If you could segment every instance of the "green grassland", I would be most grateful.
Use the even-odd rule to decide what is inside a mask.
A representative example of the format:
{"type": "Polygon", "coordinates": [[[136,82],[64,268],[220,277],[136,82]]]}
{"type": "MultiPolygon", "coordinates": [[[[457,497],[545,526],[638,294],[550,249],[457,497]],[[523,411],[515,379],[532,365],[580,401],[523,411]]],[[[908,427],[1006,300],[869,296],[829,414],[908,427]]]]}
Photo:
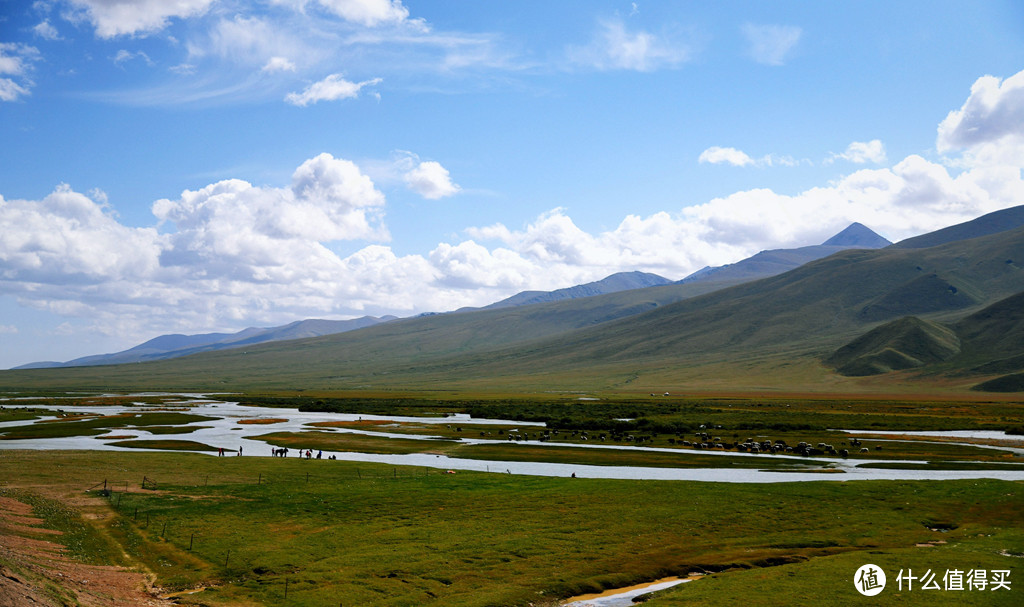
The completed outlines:
{"type": "Polygon", "coordinates": [[[0,491],[33,496],[41,509],[66,500],[81,504],[77,511],[66,506],[48,517],[48,525],[87,526],[78,536],[83,557],[119,562],[109,543],[122,547],[129,562],[153,572],[165,591],[203,589],[176,597],[182,605],[324,605],[555,605],[561,598],[666,576],[702,572],[710,575],[658,597],[651,605],[736,604],[754,595],[797,604],[813,595],[816,605],[843,605],[862,599],[851,584],[854,571],[868,561],[886,568],[892,581],[898,568],[964,568],[1009,569],[1013,590],[979,597],[965,593],[903,592],[893,604],[1020,604],[1024,547],[1024,483],[999,481],[899,482],[880,481],[743,484],[543,478],[475,473],[442,474],[431,470],[334,461],[244,457],[218,458],[194,454],[2,451],[0,457],[0,491]],[[108,498],[86,491],[107,480],[116,491],[108,498]],[[98,524],[88,511],[105,510],[115,515],[98,524]]]}

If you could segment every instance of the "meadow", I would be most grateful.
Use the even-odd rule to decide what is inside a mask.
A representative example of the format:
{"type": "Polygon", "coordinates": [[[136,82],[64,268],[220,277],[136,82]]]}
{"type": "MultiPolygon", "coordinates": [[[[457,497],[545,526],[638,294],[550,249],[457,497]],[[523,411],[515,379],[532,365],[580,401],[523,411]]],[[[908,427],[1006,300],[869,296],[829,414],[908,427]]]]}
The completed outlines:
{"type": "MultiPolygon", "coordinates": [[[[992,480],[922,481],[839,481],[822,459],[712,455],[682,447],[678,438],[710,427],[728,440],[768,436],[775,440],[851,440],[835,427],[922,429],[1008,429],[1019,423],[1022,404],[1006,401],[819,400],[803,398],[633,398],[578,402],[575,398],[389,399],[288,396],[266,405],[345,408],[364,414],[388,408],[434,417],[474,411],[506,419],[547,419],[547,427],[508,423],[477,425],[331,421],[300,432],[275,432],[272,424],[254,424],[268,443],[292,448],[371,453],[438,453],[454,457],[602,465],[822,470],[822,481],[749,484],[535,477],[292,457],[213,457],[196,452],[213,447],[175,437],[117,441],[121,445],[168,451],[52,451],[0,450],[0,497],[29,504],[70,557],[83,562],[126,567],[146,573],[156,592],[183,605],[557,606],[568,597],[667,577],[703,574],[698,580],[654,595],[646,604],[655,606],[735,604],[755,597],[792,604],[843,605],[862,600],[852,581],[856,569],[869,562],[885,569],[890,579],[881,604],[1020,605],[1024,582],[1024,482],[992,480]],[[896,590],[899,570],[1009,571],[1010,590],[896,590]],[[646,444],[677,449],[667,453],[634,446],[627,450],[589,450],[583,444],[621,430],[651,435],[646,444]],[[558,446],[538,444],[544,430],[559,427],[558,446]],[[370,433],[354,434],[327,431],[346,424],[370,433]],[[491,437],[494,441],[472,445],[455,439],[491,437]],[[521,432],[533,439],[508,441],[508,434],[521,432]],[[410,435],[408,439],[384,437],[375,431],[410,435]]],[[[168,433],[186,423],[205,425],[210,418],[179,410],[102,416],[104,403],[126,404],[118,399],[92,399],[97,414],[4,428],[9,435],[34,439],[121,431],[134,425],[168,433]]],[[[1021,466],[1010,452],[963,444],[919,441],[911,435],[869,455],[901,467],[1021,466]]],[[[59,604],[69,604],[66,579],[42,579],[30,563],[0,554],[0,569],[20,579],[34,579],[59,604]]],[[[5,525],[0,516],[0,544],[14,537],[38,538],[37,533],[5,525]]],[[[0,411],[2,421],[28,421],[38,413],[27,407],[0,411]]]]}
{"type": "MultiPolygon", "coordinates": [[[[175,598],[186,605],[554,605],[566,597],[668,576],[706,573],[704,578],[665,593],[649,605],[729,604],[750,596],[817,597],[816,604],[847,604],[859,598],[851,580],[856,568],[869,561],[892,571],[904,568],[1008,569],[1015,583],[1024,572],[1024,483],[987,480],[936,482],[815,482],[743,485],[707,483],[546,478],[408,468],[336,461],[265,458],[216,458],[197,454],[0,451],[1,492],[31,501],[40,511],[57,502],[77,505],[49,514],[53,527],[80,528],[71,548],[85,560],[131,564],[151,572],[164,594],[200,589],[175,598]]],[[[1020,586],[986,594],[905,592],[898,604],[1020,604],[1020,586]]]]}

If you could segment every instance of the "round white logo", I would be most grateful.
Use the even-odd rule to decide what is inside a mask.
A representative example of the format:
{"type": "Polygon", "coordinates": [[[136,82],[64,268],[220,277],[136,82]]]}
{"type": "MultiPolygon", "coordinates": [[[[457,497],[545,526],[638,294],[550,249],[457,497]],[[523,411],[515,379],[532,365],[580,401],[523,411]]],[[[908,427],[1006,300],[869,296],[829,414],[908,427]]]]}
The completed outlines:
{"type": "Polygon", "coordinates": [[[871,564],[867,564],[860,567],[856,572],[854,576],[854,584],[858,591],[865,596],[874,596],[880,593],[884,589],[886,582],[886,577],[884,571],[878,566],[871,564]]]}

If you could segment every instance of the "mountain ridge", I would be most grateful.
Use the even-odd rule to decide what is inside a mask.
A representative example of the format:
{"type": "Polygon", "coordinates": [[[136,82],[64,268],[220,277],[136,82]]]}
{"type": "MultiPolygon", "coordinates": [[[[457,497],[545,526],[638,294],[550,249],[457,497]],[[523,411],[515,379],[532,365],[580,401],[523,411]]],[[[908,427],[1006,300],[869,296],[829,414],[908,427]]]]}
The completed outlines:
{"type": "MultiPolygon", "coordinates": [[[[1024,226],[924,248],[848,249],[772,277],[744,282],[674,284],[557,302],[399,320],[349,332],[302,340],[272,342],[247,348],[244,357],[236,348],[146,364],[0,373],[0,387],[35,385],[103,389],[119,386],[204,389],[365,391],[394,390],[459,390],[508,391],[652,390],[655,385],[674,389],[778,390],[800,385],[814,389],[877,390],[872,383],[850,383],[821,362],[833,351],[878,326],[909,314],[931,323],[958,323],[1008,297],[1010,302],[992,310],[1012,309],[1013,296],[1024,291],[1024,226]],[[936,301],[929,295],[935,287],[958,289],[951,300],[936,301]],[[970,295],[969,305],[962,305],[956,294],[970,295]]],[[[1000,373],[984,365],[1024,359],[1024,340],[1010,339],[1001,351],[988,348],[989,342],[1008,330],[988,328],[976,340],[964,340],[962,353],[940,364],[946,386],[969,387],[1000,373]]],[[[876,376],[870,381],[900,381],[932,388],[933,376],[917,379],[903,371],[876,376]]],[[[963,233],[978,231],[968,225],[963,233]]]]}
{"type": "Polygon", "coordinates": [[[240,347],[247,345],[276,341],[307,338],[360,329],[381,322],[396,320],[394,316],[375,317],[365,316],[357,319],[341,320],[306,319],[279,326],[264,328],[250,327],[235,333],[212,333],[192,335],[176,334],[161,335],[126,350],[107,354],[90,355],[63,362],[37,362],[16,367],[11,370],[126,364],[180,357],[207,351],[240,347]]]}
{"type": "Polygon", "coordinates": [[[741,261],[716,267],[705,267],[677,282],[683,283],[710,280],[752,280],[780,274],[812,261],[823,258],[843,250],[854,248],[859,249],[874,249],[889,246],[891,242],[860,223],[855,222],[820,245],[811,245],[797,248],[765,250],[741,261]]]}

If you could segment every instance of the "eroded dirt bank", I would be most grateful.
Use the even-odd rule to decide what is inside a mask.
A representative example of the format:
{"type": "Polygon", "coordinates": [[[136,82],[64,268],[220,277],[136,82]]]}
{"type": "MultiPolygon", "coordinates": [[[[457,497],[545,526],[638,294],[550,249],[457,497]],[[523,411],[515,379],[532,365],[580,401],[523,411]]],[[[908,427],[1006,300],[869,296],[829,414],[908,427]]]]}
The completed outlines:
{"type": "Polygon", "coordinates": [[[177,604],[171,601],[159,598],[149,590],[147,576],[119,567],[89,565],[78,562],[65,555],[63,546],[53,540],[60,533],[42,527],[42,520],[32,516],[32,507],[12,497],[0,495],[0,605],[7,607],[58,607],[66,605],[81,605],[87,607],[161,607],[177,604]]]}

